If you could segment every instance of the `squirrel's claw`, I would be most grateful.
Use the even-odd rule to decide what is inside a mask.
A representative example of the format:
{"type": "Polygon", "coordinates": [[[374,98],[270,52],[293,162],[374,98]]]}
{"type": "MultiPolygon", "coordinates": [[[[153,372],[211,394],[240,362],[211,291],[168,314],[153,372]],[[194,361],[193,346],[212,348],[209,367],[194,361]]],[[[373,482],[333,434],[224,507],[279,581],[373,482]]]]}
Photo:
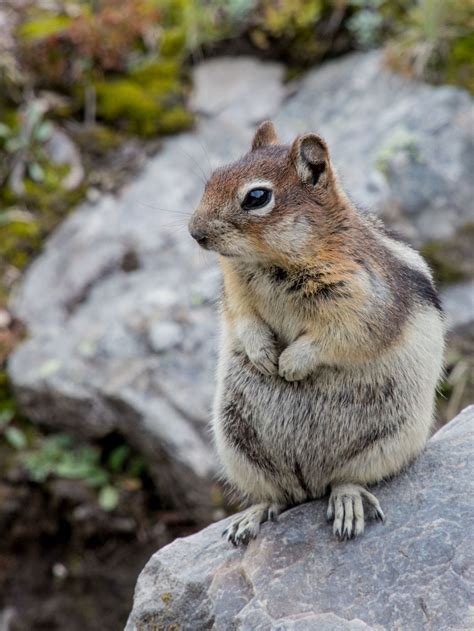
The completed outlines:
{"type": "Polygon", "coordinates": [[[385,518],[384,514],[376,497],[362,486],[354,484],[342,484],[333,487],[329,500],[327,515],[329,521],[334,520],[333,527],[333,533],[340,541],[349,540],[361,534],[364,530],[365,525],[363,499],[365,500],[369,507],[375,518],[383,522],[385,518]]]}
{"type": "Polygon", "coordinates": [[[283,510],[282,506],[275,504],[257,504],[235,517],[235,518],[222,534],[230,542],[235,546],[248,544],[250,540],[255,539],[259,532],[261,524],[268,520],[275,521],[277,517],[283,510]]]}

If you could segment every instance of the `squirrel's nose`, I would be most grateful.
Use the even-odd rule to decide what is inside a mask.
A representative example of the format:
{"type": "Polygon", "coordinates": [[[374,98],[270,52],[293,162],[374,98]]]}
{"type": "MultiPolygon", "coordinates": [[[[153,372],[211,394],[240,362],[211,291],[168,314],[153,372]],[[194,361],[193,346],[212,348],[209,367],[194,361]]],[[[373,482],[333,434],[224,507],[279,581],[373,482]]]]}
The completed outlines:
{"type": "Polygon", "coordinates": [[[193,228],[190,233],[192,237],[192,238],[196,240],[198,244],[204,247],[207,243],[208,239],[208,235],[203,229],[197,228],[193,228]]]}

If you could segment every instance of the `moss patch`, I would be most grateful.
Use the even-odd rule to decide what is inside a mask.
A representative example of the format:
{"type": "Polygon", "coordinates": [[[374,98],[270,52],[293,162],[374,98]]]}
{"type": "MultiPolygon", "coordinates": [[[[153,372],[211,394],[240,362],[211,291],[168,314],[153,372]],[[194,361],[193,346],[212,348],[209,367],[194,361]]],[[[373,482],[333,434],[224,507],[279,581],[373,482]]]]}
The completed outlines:
{"type": "Polygon", "coordinates": [[[163,74],[161,65],[156,65],[133,72],[130,79],[114,79],[94,84],[97,94],[97,110],[98,116],[107,122],[112,123],[117,120],[126,131],[145,136],[150,136],[160,133],[173,133],[187,128],[193,123],[193,116],[182,106],[183,96],[183,91],[175,77],[165,74],[170,71],[167,65],[163,74]]]}
{"type": "Polygon", "coordinates": [[[58,35],[66,30],[72,23],[73,19],[66,15],[57,15],[45,13],[43,14],[40,13],[37,17],[33,17],[21,25],[18,30],[19,37],[27,41],[30,40],[38,40],[56,35],[58,35]]]}

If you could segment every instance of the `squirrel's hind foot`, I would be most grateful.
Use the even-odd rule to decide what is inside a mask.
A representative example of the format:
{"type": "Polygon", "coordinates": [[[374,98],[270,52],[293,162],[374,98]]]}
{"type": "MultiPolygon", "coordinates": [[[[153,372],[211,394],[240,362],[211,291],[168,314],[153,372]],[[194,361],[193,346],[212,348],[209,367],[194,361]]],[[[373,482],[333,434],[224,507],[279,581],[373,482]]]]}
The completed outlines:
{"type": "Polygon", "coordinates": [[[383,522],[385,518],[379,502],[375,496],[360,485],[352,484],[341,484],[333,486],[330,495],[327,513],[327,517],[329,521],[334,520],[333,527],[333,533],[340,541],[351,539],[363,533],[365,525],[363,499],[366,503],[368,508],[368,513],[376,519],[383,522]]]}
{"type": "Polygon", "coordinates": [[[285,508],[277,504],[273,504],[261,503],[253,506],[236,517],[224,531],[222,535],[235,546],[248,544],[250,540],[254,539],[258,534],[262,523],[269,520],[274,521],[277,517],[285,508]]]}

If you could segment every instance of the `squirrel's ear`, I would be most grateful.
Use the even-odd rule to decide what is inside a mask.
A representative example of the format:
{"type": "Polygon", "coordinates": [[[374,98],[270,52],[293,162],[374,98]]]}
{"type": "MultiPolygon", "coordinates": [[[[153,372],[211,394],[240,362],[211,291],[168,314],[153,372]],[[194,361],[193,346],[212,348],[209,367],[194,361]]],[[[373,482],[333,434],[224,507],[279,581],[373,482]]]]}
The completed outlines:
{"type": "Polygon", "coordinates": [[[294,165],[301,179],[305,182],[310,183],[315,186],[323,180],[329,167],[329,153],[325,141],[315,134],[309,133],[297,137],[290,150],[290,158],[294,165]]]}
{"type": "Polygon", "coordinates": [[[260,124],[255,133],[252,143],[252,151],[259,149],[266,146],[271,145],[278,144],[278,139],[276,131],[272,121],[267,120],[260,124]]]}

